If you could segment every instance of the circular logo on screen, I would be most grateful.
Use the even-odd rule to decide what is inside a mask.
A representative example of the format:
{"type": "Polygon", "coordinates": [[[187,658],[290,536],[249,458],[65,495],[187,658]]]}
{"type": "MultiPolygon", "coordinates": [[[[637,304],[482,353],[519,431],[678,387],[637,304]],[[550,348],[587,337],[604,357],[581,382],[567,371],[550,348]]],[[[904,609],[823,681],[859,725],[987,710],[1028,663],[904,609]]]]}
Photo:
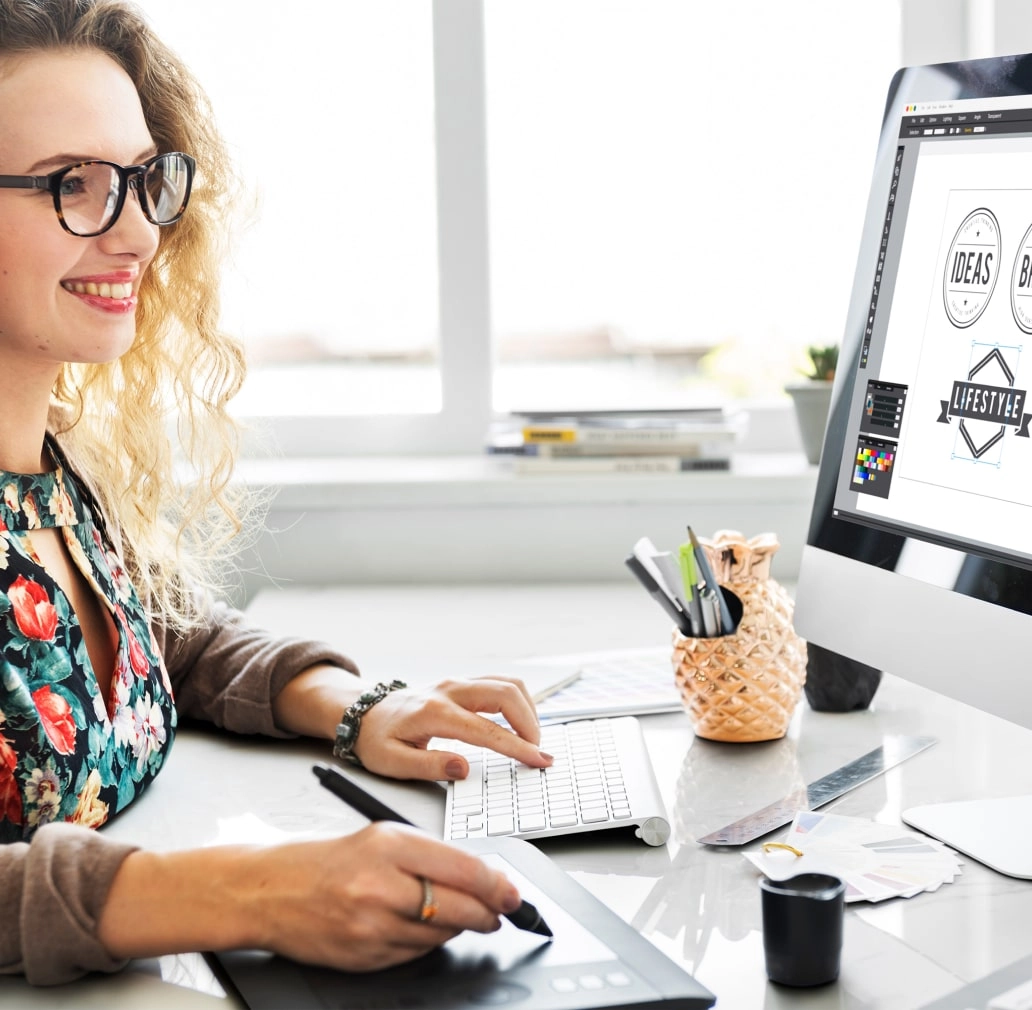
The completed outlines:
{"type": "Polygon", "coordinates": [[[1015,321],[1022,331],[1032,334],[1032,225],[1022,239],[1013,265],[1010,294],[1012,313],[1015,321]]]}
{"type": "Polygon", "coordinates": [[[991,298],[996,281],[1001,247],[999,225],[992,211],[980,207],[965,218],[953,239],[946,261],[943,284],[944,305],[948,316],[955,326],[962,328],[972,325],[980,316],[991,298]]]}

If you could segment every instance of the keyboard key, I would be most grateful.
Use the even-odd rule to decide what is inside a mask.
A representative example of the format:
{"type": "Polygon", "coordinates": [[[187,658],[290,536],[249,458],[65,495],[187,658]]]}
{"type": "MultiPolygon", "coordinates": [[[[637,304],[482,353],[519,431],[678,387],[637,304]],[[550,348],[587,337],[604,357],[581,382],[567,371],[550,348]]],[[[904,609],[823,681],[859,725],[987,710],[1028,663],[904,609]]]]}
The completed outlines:
{"type": "Polygon", "coordinates": [[[490,836],[514,834],[515,829],[514,818],[511,816],[496,816],[494,817],[489,817],[487,824],[487,834],[490,836]]]}
{"type": "Polygon", "coordinates": [[[475,769],[471,766],[470,775],[465,779],[457,780],[453,783],[454,797],[457,802],[468,800],[480,801],[483,788],[479,768],[475,769]]]}
{"type": "Polygon", "coordinates": [[[570,810],[565,812],[552,812],[549,819],[549,825],[553,828],[559,828],[572,826],[579,823],[579,819],[574,811],[570,810]]]}

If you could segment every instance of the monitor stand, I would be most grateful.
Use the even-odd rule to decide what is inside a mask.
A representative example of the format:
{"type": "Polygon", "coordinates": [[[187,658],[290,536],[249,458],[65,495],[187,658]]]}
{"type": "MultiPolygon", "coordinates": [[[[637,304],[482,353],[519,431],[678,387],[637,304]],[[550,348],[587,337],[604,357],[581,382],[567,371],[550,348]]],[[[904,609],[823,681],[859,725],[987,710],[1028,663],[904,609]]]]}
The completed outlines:
{"type": "Polygon", "coordinates": [[[902,812],[904,822],[999,872],[1012,877],[1032,880],[1032,846],[1028,843],[1032,830],[1032,794],[1012,797],[943,803],[914,807],[902,812]]]}

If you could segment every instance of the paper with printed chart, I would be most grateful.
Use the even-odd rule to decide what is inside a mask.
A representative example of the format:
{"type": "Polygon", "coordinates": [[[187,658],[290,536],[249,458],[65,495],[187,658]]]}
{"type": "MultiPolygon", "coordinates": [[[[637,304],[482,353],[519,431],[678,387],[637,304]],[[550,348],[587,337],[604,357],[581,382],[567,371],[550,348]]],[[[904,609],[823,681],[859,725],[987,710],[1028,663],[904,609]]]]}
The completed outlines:
{"type": "Polygon", "coordinates": [[[894,897],[909,897],[925,891],[934,891],[944,883],[950,883],[961,871],[962,862],[954,852],[938,841],[895,825],[878,823],[870,820],[802,810],[795,818],[787,834],[777,842],[802,852],[800,856],[785,848],[756,849],[743,854],[770,879],[783,880],[801,873],[827,873],[838,877],[846,883],[845,902],[880,901],[894,897]]]}

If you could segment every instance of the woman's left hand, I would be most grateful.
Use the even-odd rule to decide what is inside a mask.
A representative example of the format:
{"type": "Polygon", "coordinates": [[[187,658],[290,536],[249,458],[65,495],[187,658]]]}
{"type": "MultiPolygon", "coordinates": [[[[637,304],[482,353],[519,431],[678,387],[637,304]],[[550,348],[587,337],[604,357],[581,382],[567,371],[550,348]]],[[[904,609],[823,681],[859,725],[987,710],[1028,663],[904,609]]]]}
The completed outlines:
{"type": "Polygon", "coordinates": [[[368,770],[397,779],[464,779],[471,767],[464,757],[449,750],[427,750],[427,745],[433,737],[486,747],[536,768],[547,768],[553,758],[538,747],[542,737],[537,713],[522,680],[486,677],[473,680],[444,680],[435,687],[393,691],[363,716],[354,752],[368,770]],[[504,715],[512,730],[478,713],[504,715]]]}
{"type": "MultiPolygon", "coordinates": [[[[354,753],[368,769],[389,777],[434,780],[464,778],[468,773],[468,762],[455,752],[426,749],[430,739],[456,740],[490,748],[533,767],[548,767],[553,759],[539,750],[540,730],[534,705],[526,686],[518,679],[498,676],[461,680],[443,680],[433,687],[392,691],[363,715],[354,753]],[[502,715],[511,728],[498,724],[481,713],[502,715]]],[[[343,711],[373,685],[368,681],[362,681],[336,667],[318,664],[289,681],[272,702],[276,725],[287,732],[332,740],[343,711]]]]}
{"type": "Polygon", "coordinates": [[[533,702],[524,684],[517,679],[484,677],[470,680],[444,680],[432,688],[393,691],[363,716],[355,753],[366,768],[383,775],[398,778],[437,780],[465,778],[469,771],[468,762],[459,754],[445,750],[427,750],[427,744],[434,737],[487,747],[532,767],[548,767],[553,758],[539,749],[540,730],[533,702]],[[499,724],[479,713],[502,714],[512,729],[499,724]]]}

